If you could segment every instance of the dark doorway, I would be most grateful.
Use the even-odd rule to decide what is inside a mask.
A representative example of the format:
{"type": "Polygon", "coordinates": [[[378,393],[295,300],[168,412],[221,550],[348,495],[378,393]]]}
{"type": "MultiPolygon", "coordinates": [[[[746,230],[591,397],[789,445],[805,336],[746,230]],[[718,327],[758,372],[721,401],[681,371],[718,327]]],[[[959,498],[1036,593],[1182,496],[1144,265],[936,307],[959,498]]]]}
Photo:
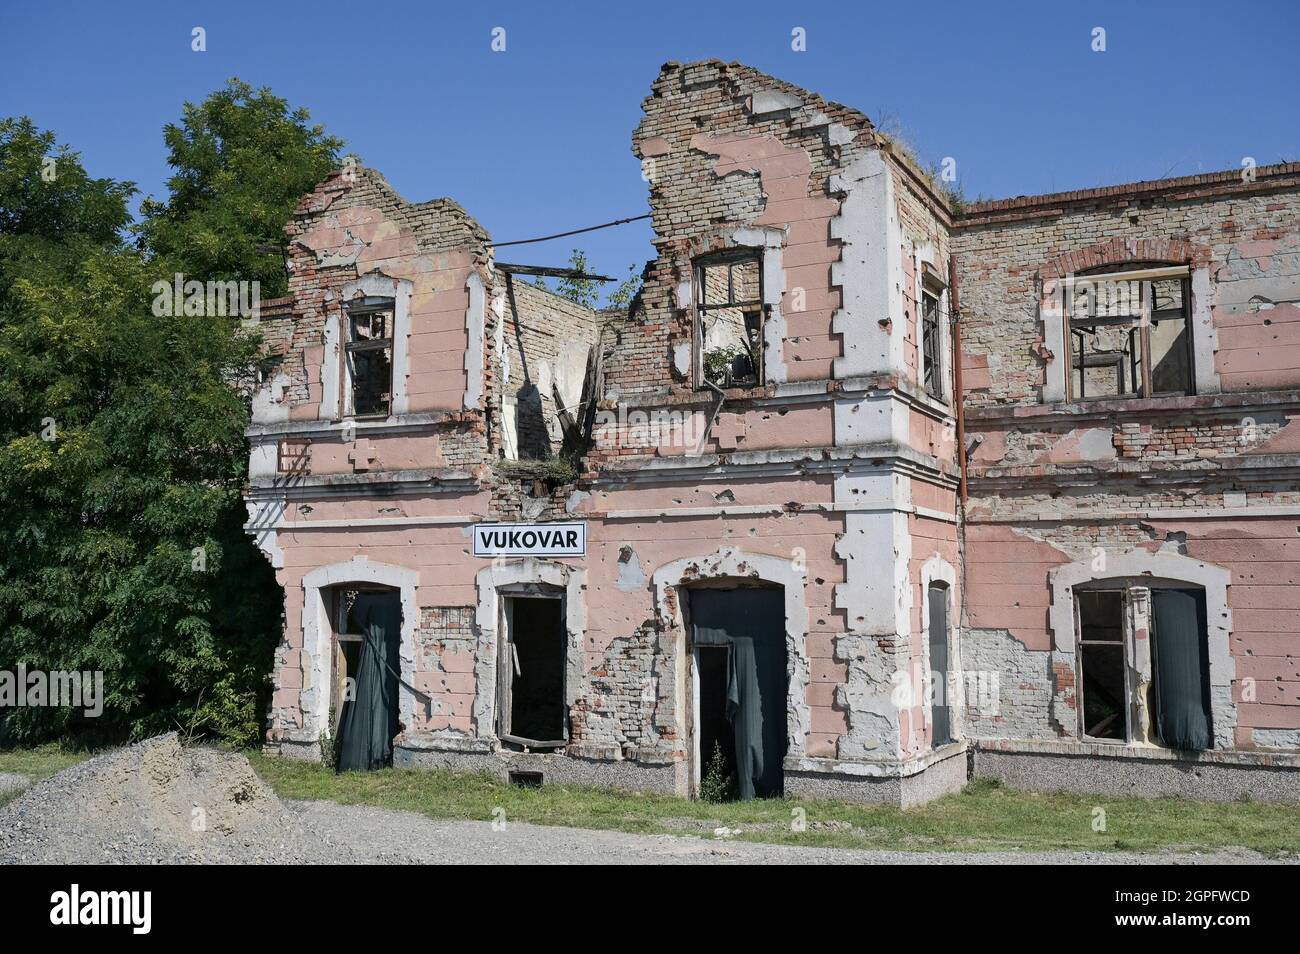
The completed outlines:
{"type": "Polygon", "coordinates": [[[336,742],[336,766],[339,771],[368,771],[392,765],[392,740],[399,732],[398,709],[401,610],[399,594],[392,590],[371,590],[342,587],[335,591],[335,704],[338,716],[338,730],[336,742]]]}
{"type": "Polygon", "coordinates": [[[533,597],[508,597],[507,604],[508,659],[506,660],[504,710],[507,740],[527,745],[546,746],[564,745],[566,738],[565,667],[566,636],[562,616],[563,601],[559,598],[533,597]]]}
{"type": "Polygon", "coordinates": [[[934,583],[928,587],[929,613],[928,626],[930,661],[932,732],[932,746],[936,747],[952,741],[951,726],[950,701],[947,697],[948,688],[949,648],[948,617],[948,587],[944,584],[934,583]]]}
{"type": "Polygon", "coordinates": [[[738,794],[735,737],[728,714],[727,698],[728,692],[729,648],[725,646],[699,646],[696,650],[699,708],[698,731],[701,787],[701,796],[713,801],[733,798],[738,794]]]}
{"type": "Polygon", "coordinates": [[[713,743],[720,744],[727,759],[724,739],[730,742],[729,764],[735,770],[737,794],[742,799],[783,795],[783,764],[787,741],[787,708],[788,686],[784,599],[781,589],[761,588],[711,589],[692,589],[689,599],[692,647],[697,659],[699,724],[695,725],[701,768],[706,767],[713,753],[705,732],[712,733],[713,743]]]}

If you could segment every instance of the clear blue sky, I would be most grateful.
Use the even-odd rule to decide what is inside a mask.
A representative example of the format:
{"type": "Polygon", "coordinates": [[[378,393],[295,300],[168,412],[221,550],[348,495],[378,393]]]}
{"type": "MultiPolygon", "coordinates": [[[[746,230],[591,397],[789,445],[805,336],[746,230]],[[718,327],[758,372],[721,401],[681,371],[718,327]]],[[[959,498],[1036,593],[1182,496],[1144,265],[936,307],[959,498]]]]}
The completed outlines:
{"type": "MultiPolygon", "coordinates": [[[[160,127],[178,118],[183,100],[198,100],[236,75],[303,106],[411,201],[453,196],[500,241],[530,237],[646,212],[646,189],[629,146],[641,102],[663,61],[709,58],[737,59],[900,127],[927,163],[953,156],[967,196],[1002,197],[1239,167],[1244,155],[1263,163],[1300,159],[1300,5],[1295,2],[940,2],[708,2],[500,3],[278,2],[8,2],[0,10],[0,115],[26,114],[81,152],[92,174],[134,180],[145,194],[162,195],[168,173],[160,127]],[[207,29],[207,53],[191,52],[192,27],[207,29]],[[506,28],[506,52],[490,51],[491,29],[506,28]],[[807,30],[807,52],[791,51],[792,28],[807,30]],[[1092,29],[1106,29],[1106,52],[1092,52],[1092,29]]],[[[563,265],[575,243],[589,250],[593,267],[620,276],[653,254],[645,222],[511,251],[510,260],[563,265]]]]}

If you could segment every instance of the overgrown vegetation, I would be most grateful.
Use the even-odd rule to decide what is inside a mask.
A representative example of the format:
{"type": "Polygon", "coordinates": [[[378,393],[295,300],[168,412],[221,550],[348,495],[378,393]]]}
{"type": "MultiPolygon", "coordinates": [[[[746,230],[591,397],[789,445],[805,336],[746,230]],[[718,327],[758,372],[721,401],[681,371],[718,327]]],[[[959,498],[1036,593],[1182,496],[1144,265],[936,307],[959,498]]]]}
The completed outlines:
{"type": "Polygon", "coordinates": [[[580,457],[571,455],[561,455],[552,458],[511,460],[502,458],[497,460],[494,465],[497,472],[506,478],[540,480],[554,486],[575,481],[581,473],[580,457]]]}
{"type": "Polygon", "coordinates": [[[145,200],[141,224],[131,227],[132,183],[89,177],[78,154],[27,118],[0,119],[0,539],[0,669],[103,671],[103,715],[87,719],[80,709],[38,706],[9,709],[0,722],[0,743],[71,739],[93,744],[141,738],[174,728],[243,745],[260,736],[282,600],[271,570],[243,530],[248,404],[231,383],[252,378],[257,346],[235,318],[155,311],[158,281],[170,288],[177,272],[187,281],[259,281],[263,296],[284,290],[283,259],[256,251],[260,243],[278,244],[294,202],[336,163],[339,144],[282,100],[235,80],[198,105],[186,104],[181,121],[164,132],[173,171],[167,200],[145,200]]]}
{"type": "MultiPolygon", "coordinates": [[[[53,742],[35,747],[0,751],[0,773],[14,773],[23,775],[33,782],[57,773],[86,759],[91,753],[87,751],[71,749],[53,742]]],[[[18,786],[0,791],[0,807],[20,795],[28,786],[18,786]]]]}
{"type": "Polygon", "coordinates": [[[731,772],[720,743],[715,741],[714,749],[701,779],[699,796],[702,801],[713,803],[721,803],[734,800],[738,795],[738,786],[733,772],[731,772]]]}
{"type": "MultiPolygon", "coordinates": [[[[607,294],[604,304],[600,304],[600,295],[603,283],[588,278],[564,277],[555,280],[554,288],[546,284],[544,279],[538,281],[562,297],[590,309],[626,309],[641,287],[641,277],[635,265],[629,265],[627,276],[607,294]]],[[[590,273],[588,260],[585,250],[574,248],[570,254],[569,267],[579,272],[590,273]]]]}
{"type": "Polygon", "coordinates": [[[893,850],[1012,851],[1077,850],[1098,851],[1201,850],[1243,846],[1270,855],[1293,855],[1300,850],[1300,815],[1289,805],[1195,802],[1172,799],[1104,799],[1099,796],[1016,792],[988,782],[975,782],[964,791],[912,810],[838,802],[771,799],[717,803],[585,787],[550,785],[534,788],[515,787],[490,775],[403,769],[337,775],[320,766],[257,754],[250,755],[257,770],[283,797],[330,800],[419,812],[431,818],[489,821],[502,808],[508,821],[633,832],[711,835],[717,826],[741,830],[738,839],[798,845],[893,850]],[[1105,831],[1094,831],[1099,807],[1105,810],[1105,831]]]}

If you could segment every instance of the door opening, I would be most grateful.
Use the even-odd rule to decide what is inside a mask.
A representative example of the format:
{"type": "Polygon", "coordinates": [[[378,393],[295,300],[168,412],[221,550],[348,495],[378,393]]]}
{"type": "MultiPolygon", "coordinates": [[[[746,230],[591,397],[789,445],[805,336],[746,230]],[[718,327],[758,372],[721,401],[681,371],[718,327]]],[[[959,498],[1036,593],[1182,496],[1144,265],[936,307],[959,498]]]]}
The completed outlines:
{"type": "Polygon", "coordinates": [[[505,599],[506,637],[502,650],[500,713],[500,732],[504,740],[530,748],[557,748],[567,743],[567,709],[565,697],[566,633],[562,615],[563,599],[558,597],[510,596],[505,599]]]}
{"type": "Polygon", "coordinates": [[[777,797],[783,795],[784,761],[787,744],[788,679],[784,595],[780,588],[739,587],[729,589],[702,587],[689,590],[690,635],[694,674],[693,739],[696,795],[717,751],[724,770],[734,772],[736,798],[777,797]]]}
{"type": "Polygon", "coordinates": [[[717,801],[734,799],[738,794],[735,739],[727,706],[729,659],[729,649],[725,646],[698,646],[695,651],[695,659],[699,708],[697,725],[700,771],[700,796],[706,800],[717,801]]]}
{"type": "Polygon", "coordinates": [[[338,771],[368,771],[392,765],[392,741],[400,730],[398,714],[401,608],[397,590],[343,586],[333,590],[333,695],[331,701],[335,765],[338,771]]]}

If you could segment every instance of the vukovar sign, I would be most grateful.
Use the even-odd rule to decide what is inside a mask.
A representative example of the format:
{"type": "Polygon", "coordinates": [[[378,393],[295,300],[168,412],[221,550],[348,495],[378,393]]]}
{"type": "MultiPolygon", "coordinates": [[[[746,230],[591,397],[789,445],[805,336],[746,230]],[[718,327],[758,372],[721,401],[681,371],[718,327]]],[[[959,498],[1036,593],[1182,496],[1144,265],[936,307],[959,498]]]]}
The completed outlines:
{"type": "Polygon", "coordinates": [[[473,552],[475,557],[520,556],[585,556],[586,523],[569,523],[521,524],[475,524],[473,531],[473,552]]]}

